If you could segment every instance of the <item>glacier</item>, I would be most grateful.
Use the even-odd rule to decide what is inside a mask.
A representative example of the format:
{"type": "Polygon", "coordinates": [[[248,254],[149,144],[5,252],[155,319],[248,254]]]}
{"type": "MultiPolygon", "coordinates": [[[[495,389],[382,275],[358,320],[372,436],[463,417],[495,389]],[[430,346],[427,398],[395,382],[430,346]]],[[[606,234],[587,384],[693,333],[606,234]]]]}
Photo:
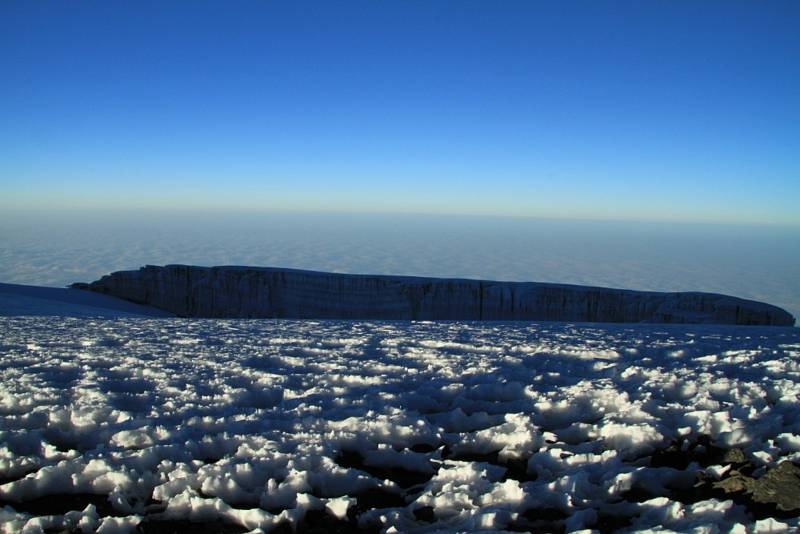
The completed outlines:
{"type": "Polygon", "coordinates": [[[53,316],[76,317],[172,317],[171,313],[151,307],[140,305],[106,295],[64,288],[46,287],[15,284],[0,283],[0,316],[53,316]]]}
{"type": "Polygon", "coordinates": [[[639,323],[704,323],[746,325],[793,326],[796,320],[787,311],[769,304],[720,294],[697,292],[654,292],[535,282],[515,282],[399,276],[342,274],[279,268],[230,266],[208,267],[181,265],[148,265],[136,270],[118,271],[90,283],[75,283],[72,287],[112,296],[164,310],[183,317],[402,320],[478,320],[501,321],[516,320],[639,323]]]}

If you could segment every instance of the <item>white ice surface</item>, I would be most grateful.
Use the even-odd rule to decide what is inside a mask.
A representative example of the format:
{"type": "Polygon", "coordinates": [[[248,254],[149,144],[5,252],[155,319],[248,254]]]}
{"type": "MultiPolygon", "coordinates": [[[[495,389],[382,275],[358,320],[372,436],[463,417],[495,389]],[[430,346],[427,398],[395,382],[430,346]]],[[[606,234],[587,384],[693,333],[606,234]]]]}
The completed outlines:
{"type": "MultiPolygon", "coordinates": [[[[557,511],[569,532],[591,527],[599,514],[629,516],[632,530],[723,531],[743,522],[746,533],[768,527],[768,522],[755,523],[742,506],[714,499],[687,504],[670,499],[668,487],[685,487],[702,468],[694,464],[684,471],[647,465],[647,455],[677,439],[706,435],[724,447],[741,447],[749,457],[770,467],[783,458],[800,459],[800,332],[793,328],[763,328],[542,324],[144,319],[88,319],[53,317],[0,318],[0,502],[0,529],[8,532],[77,527],[110,532],[130,529],[146,518],[225,521],[246,529],[268,529],[283,521],[295,524],[311,509],[344,518],[359,494],[379,488],[401,500],[388,509],[361,510],[361,525],[402,532],[502,530],[530,508],[557,511]],[[67,493],[104,495],[119,517],[104,517],[91,505],[65,515],[37,516],[13,509],[16,502],[67,493]],[[401,468],[421,476],[411,486],[382,476],[374,468],[401,468]],[[623,498],[634,485],[660,496],[641,502],[623,498]],[[341,461],[343,450],[364,457],[363,470],[341,461]],[[504,462],[520,461],[525,477],[509,477],[504,462]],[[436,522],[421,521],[413,512],[431,507],[436,522]]],[[[789,528],[798,528],[798,519],[780,519],[789,528]]]]}
{"type": "Polygon", "coordinates": [[[0,283],[0,316],[27,316],[32,315],[84,317],[171,317],[170,313],[150,307],[139,305],[109,296],[81,290],[0,283]]]}

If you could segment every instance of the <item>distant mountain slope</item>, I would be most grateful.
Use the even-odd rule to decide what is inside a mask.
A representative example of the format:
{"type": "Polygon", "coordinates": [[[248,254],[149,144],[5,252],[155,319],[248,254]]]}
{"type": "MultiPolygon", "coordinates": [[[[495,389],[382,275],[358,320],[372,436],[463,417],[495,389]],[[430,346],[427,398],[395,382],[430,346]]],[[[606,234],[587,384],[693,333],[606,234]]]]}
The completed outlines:
{"type": "Polygon", "coordinates": [[[173,315],[167,311],[137,304],[111,296],[70,289],[0,283],[0,316],[39,315],[86,317],[168,317],[173,315]]]}
{"type": "Polygon", "coordinates": [[[768,304],[719,294],[693,292],[667,293],[530,282],[512,282],[375,275],[355,275],[260,267],[200,267],[180,265],[145,266],[139,270],[115,272],[89,284],[74,284],[73,287],[114,296],[134,302],[153,306],[186,317],[247,317],[317,319],[486,320],[527,320],[638,323],[702,323],[786,326],[794,325],[794,318],[784,310],[768,304]]]}

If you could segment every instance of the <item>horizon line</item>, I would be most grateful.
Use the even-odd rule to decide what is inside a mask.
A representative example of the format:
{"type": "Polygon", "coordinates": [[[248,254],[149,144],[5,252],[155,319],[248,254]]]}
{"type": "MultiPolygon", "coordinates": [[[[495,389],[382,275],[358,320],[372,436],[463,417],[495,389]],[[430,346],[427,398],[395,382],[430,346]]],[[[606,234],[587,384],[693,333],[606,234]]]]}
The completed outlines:
{"type": "Polygon", "coordinates": [[[751,226],[800,228],[800,221],[763,220],[757,219],[740,220],[712,218],[622,217],[618,216],[588,215],[584,216],[576,215],[554,215],[448,212],[405,210],[334,209],[259,207],[209,206],[83,206],[79,205],[67,206],[15,206],[2,206],[2,215],[46,212],[52,214],[79,214],[83,215],[113,213],[129,215],[139,213],[180,214],[194,213],[198,214],[237,215],[318,215],[341,216],[386,216],[448,218],[466,218],[564,222],[652,224],[700,225],[717,226],[751,226]]]}

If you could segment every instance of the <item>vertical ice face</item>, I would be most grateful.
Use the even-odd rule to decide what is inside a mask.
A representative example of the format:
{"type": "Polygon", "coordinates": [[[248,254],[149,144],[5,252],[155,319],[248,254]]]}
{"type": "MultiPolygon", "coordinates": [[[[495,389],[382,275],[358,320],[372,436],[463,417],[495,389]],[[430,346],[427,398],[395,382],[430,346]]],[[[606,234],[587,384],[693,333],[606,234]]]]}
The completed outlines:
{"type": "Polygon", "coordinates": [[[539,320],[608,322],[702,323],[791,326],[795,319],[784,310],[768,304],[717,294],[693,292],[675,293],[646,292],[606,288],[527,282],[508,282],[373,275],[354,275],[272,268],[242,267],[199,267],[180,265],[146,266],[138,270],[115,272],[89,284],[74,284],[77,287],[156,307],[186,317],[234,317],[441,320],[539,320]]]}

